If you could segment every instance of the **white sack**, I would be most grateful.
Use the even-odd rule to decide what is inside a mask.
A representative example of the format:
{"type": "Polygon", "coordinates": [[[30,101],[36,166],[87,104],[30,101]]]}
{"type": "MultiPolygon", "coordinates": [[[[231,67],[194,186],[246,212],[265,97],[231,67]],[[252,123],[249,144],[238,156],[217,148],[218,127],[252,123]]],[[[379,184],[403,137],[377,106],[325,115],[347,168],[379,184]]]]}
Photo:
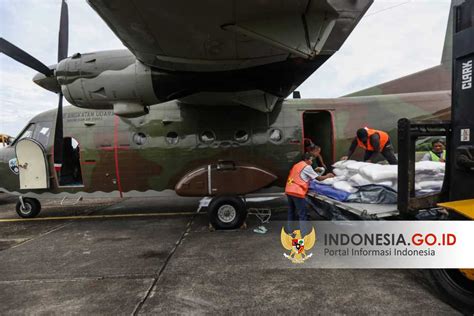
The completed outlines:
{"type": "Polygon", "coordinates": [[[359,162],[358,161],[352,160],[342,160],[337,162],[332,165],[334,168],[345,169],[347,168],[347,165],[349,165],[355,162],[359,162]]]}
{"type": "Polygon", "coordinates": [[[317,181],[320,183],[326,185],[332,185],[337,181],[341,181],[345,179],[345,177],[337,176],[336,177],[328,178],[324,180],[320,181],[317,181]]]}
{"type": "Polygon", "coordinates": [[[387,181],[381,181],[373,183],[376,185],[380,185],[383,186],[392,187],[394,183],[395,182],[391,181],[385,180],[387,181]]]}
{"type": "Polygon", "coordinates": [[[416,173],[426,173],[435,174],[444,173],[445,171],[445,163],[432,161],[421,161],[415,163],[415,169],[416,173]]]}
{"type": "Polygon", "coordinates": [[[343,165],[345,161],[343,160],[341,160],[336,162],[331,166],[334,168],[341,168],[343,165]]]}
{"type": "Polygon", "coordinates": [[[350,193],[354,193],[358,191],[359,190],[353,187],[346,181],[336,181],[333,185],[334,188],[340,190],[350,193]]]}
{"type": "Polygon", "coordinates": [[[422,173],[418,173],[417,175],[416,173],[415,180],[416,182],[429,181],[443,181],[444,179],[445,174],[443,173],[430,174],[422,173]]]}
{"type": "Polygon", "coordinates": [[[352,172],[358,172],[360,168],[368,165],[372,165],[372,163],[368,163],[364,162],[354,161],[354,162],[346,164],[345,167],[347,169],[351,171],[352,172]]]}
{"type": "Polygon", "coordinates": [[[419,185],[420,184],[415,182],[415,191],[417,191],[421,190],[421,186],[419,185]]]}
{"type": "Polygon", "coordinates": [[[335,183],[335,179],[334,177],[332,178],[328,178],[324,180],[321,181],[317,181],[320,183],[326,185],[333,185],[334,181],[335,183]]]}
{"type": "Polygon", "coordinates": [[[398,173],[398,165],[388,165],[372,164],[364,166],[359,169],[359,173],[366,178],[374,182],[379,182],[381,181],[397,179],[398,173]]]}
{"type": "Polygon", "coordinates": [[[442,187],[443,181],[421,181],[423,182],[419,182],[418,184],[421,190],[436,189],[441,189],[442,187]]]}
{"type": "Polygon", "coordinates": [[[356,174],[349,178],[349,183],[356,186],[362,186],[372,184],[372,182],[365,178],[361,175],[360,174],[356,174]]]}
{"type": "Polygon", "coordinates": [[[335,168],[334,170],[333,168],[333,172],[336,176],[340,176],[344,177],[348,175],[348,171],[344,169],[339,168],[335,168]]]}
{"type": "MultiPolygon", "coordinates": [[[[376,185],[381,185],[390,187],[396,191],[398,190],[398,166],[394,165],[386,165],[360,162],[352,160],[336,162],[333,166],[337,167],[332,172],[337,176],[334,178],[330,178],[320,182],[327,185],[331,185],[335,188],[346,192],[353,193],[358,191],[357,187],[371,184],[376,185]]],[[[422,161],[415,164],[416,171],[415,184],[415,191],[441,190],[444,174],[445,164],[440,162],[422,161]]]]}

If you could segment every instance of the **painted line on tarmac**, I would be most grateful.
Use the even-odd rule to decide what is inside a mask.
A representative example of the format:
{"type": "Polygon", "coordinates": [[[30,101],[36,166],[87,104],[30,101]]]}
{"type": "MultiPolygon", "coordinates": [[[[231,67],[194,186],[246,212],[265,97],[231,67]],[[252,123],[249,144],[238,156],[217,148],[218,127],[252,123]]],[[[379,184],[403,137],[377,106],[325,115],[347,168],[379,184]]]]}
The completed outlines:
{"type": "Polygon", "coordinates": [[[197,214],[204,214],[206,213],[184,212],[171,212],[169,213],[149,213],[127,214],[120,214],[98,215],[69,216],[46,217],[38,218],[32,218],[10,219],[0,219],[0,223],[16,222],[39,221],[69,220],[97,219],[118,218],[148,217],[155,217],[178,216],[191,216],[197,214]]]}
{"type": "MultiPolygon", "coordinates": [[[[51,229],[45,232],[33,237],[28,239],[25,241],[12,246],[12,247],[6,249],[11,249],[19,247],[29,243],[45,236],[49,234],[59,230],[72,224],[74,222],[70,221],[69,222],[61,223],[55,226],[51,229]]],[[[108,207],[108,205],[97,207],[88,210],[87,214],[89,215],[96,211],[99,211],[104,209],[108,207]]],[[[25,220],[26,219],[13,219],[17,221],[25,220]]],[[[4,219],[7,220],[9,219],[4,219]]]]}

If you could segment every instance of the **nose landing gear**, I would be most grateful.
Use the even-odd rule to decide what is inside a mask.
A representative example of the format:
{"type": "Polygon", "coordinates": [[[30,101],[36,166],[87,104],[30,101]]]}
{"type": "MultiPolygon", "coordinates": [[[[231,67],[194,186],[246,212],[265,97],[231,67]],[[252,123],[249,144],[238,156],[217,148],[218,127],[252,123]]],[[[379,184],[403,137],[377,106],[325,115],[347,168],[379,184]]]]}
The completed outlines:
{"type": "Polygon", "coordinates": [[[16,205],[16,211],[19,216],[23,218],[33,218],[37,216],[40,212],[41,210],[41,206],[40,202],[36,199],[32,198],[24,198],[20,196],[18,201],[16,205]]]}

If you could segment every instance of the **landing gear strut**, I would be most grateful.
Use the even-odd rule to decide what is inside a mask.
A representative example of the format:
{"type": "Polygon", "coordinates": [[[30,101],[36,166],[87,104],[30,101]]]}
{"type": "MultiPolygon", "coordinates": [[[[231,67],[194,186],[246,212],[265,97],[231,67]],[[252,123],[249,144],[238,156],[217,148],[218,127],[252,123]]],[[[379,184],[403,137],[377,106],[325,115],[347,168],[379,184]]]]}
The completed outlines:
{"type": "Polygon", "coordinates": [[[41,210],[41,206],[40,202],[36,199],[32,198],[24,198],[20,196],[18,201],[16,205],[16,211],[19,216],[23,218],[31,218],[35,217],[39,214],[41,210]]]}

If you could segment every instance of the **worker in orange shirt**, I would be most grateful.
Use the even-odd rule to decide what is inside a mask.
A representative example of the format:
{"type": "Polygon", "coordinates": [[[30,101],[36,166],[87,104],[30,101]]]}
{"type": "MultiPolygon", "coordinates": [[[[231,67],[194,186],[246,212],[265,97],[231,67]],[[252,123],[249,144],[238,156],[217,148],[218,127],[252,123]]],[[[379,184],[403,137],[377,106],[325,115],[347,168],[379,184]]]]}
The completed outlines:
{"type": "Polygon", "coordinates": [[[383,157],[387,160],[389,164],[394,165],[398,163],[397,159],[395,156],[393,147],[391,143],[389,135],[386,132],[365,127],[357,130],[356,136],[353,141],[348,151],[348,155],[341,158],[341,160],[345,160],[350,159],[357,146],[365,149],[364,161],[367,161],[371,159],[374,153],[381,153],[383,157]]]}
{"type": "Polygon", "coordinates": [[[306,207],[306,202],[305,198],[308,191],[310,181],[318,177],[318,175],[311,166],[313,157],[312,153],[305,152],[302,160],[293,166],[289,174],[285,190],[288,200],[289,207],[288,214],[288,223],[286,231],[288,234],[292,234],[295,229],[294,224],[299,218],[301,236],[305,236],[310,232],[307,223],[308,219],[308,215],[306,207]]]}

